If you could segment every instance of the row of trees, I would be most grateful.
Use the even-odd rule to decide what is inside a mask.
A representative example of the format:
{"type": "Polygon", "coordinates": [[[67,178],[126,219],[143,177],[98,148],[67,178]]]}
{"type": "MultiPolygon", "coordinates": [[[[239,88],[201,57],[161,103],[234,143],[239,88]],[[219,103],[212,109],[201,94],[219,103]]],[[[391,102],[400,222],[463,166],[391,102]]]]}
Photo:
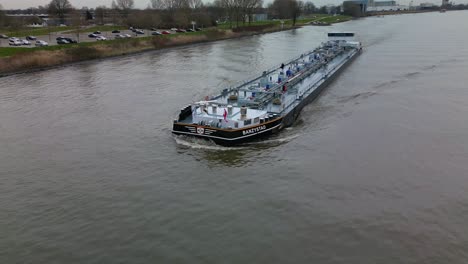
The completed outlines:
{"type": "MultiPolygon", "coordinates": [[[[255,20],[253,15],[268,13],[268,18],[279,19],[292,19],[294,25],[299,15],[309,15],[315,13],[325,13],[330,11],[329,7],[318,8],[310,1],[304,2],[297,0],[275,0],[265,8],[263,8],[263,0],[215,0],[211,3],[204,4],[201,0],[149,0],[147,8],[143,10],[135,9],[135,0],[112,0],[110,7],[100,6],[94,9],[77,9],[73,7],[69,0],[51,0],[48,5],[22,10],[9,10],[10,13],[47,14],[58,23],[63,24],[83,25],[87,21],[99,24],[110,23],[144,28],[159,27],[188,27],[193,20],[200,26],[210,26],[219,23],[227,23],[232,27],[242,26],[255,20]]],[[[0,26],[8,25],[6,16],[0,11],[0,26]]]]}
{"type": "Polygon", "coordinates": [[[150,1],[147,8],[143,10],[133,9],[133,1],[129,0],[118,0],[113,2],[111,9],[104,6],[99,6],[94,10],[95,20],[98,24],[112,23],[144,28],[159,27],[185,27],[191,24],[191,21],[196,21],[197,25],[211,26],[214,22],[209,15],[206,8],[200,0],[194,0],[172,1],[164,0],[150,1]]]}
{"type": "MultiPolygon", "coordinates": [[[[116,24],[133,26],[145,28],[163,26],[185,26],[189,25],[191,21],[197,21],[197,24],[208,26],[213,22],[201,0],[150,0],[147,8],[143,10],[134,9],[134,0],[113,0],[110,8],[103,6],[99,6],[93,10],[95,22],[99,24],[111,23],[116,24]]],[[[68,15],[74,12],[69,0],[52,0],[47,9],[49,15],[59,18],[60,22],[63,23],[68,15]]]]}
{"type": "MultiPolygon", "coordinates": [[[[97,7],[94,11],[96,21],[101,24],[111,21],[112,23],[123,24],[142,27],[175,26],[188,26],[191,21],[196,21],[198,25],[210,26],[219,22],[228,22],[231,27],[243,25],[254,21],[254,14],[268,12],[269,18],[284,19],[292,19],[294,25],[300,14],[309,15],[313,13],[326,13],[331,10],[325,6],[318,8],[310,1],[304,2],[296,0],[276,0],[267,7],[266,11],[263,7],[263,0],[214,0],[214,2],[205,4],[200,0],[149,0],[148,7],[144,10],[134,10],[134,0],[113,0],[110,8],[103,6],[97,7]]],[[[67,12],[71,12],[72,7],[68,0],[52,0],[47,9],[49,13],[63,20],[67,12]]]]}
{"type": "Polygon", "coordinates": [[[246,21],[250,23],[253,19],[253,15],[256,10],[261,8],[263,4],[263,0],[217,0],[212,4],[220,10],[224,21],[229,21],[231,28],[234,21],[238,27],[240,22],[245,25],[246,21]]]}
{"type": "Polygon", "coordinates": [[[285,19],[292,18],[293,23],[293,27],[295,25],[297,17],[300,15],[304,5],[302,1],[290,0],[274,0],[274,2],[268,6],[268,8],[272,17],[279,19],[285,19]]]}

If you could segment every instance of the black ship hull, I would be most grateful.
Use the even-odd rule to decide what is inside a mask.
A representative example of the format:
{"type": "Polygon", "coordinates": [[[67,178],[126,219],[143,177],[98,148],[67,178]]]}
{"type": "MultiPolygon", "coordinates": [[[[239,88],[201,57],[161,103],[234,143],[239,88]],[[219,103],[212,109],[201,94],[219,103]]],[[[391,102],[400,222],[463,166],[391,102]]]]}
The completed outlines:
{"type": "Polygon", "coordinates": [[[253,126],[240,129],[222,129],[205,126],[202,126],[194,124],[174,123],[172,132],[177,135],[184,135],[201,138],[213,141],[217,144],[225,146],[232,146],[247,142],[264,137],[268,136],[281,130],[283,117],[279,117],[273,120],[253,126]]]}

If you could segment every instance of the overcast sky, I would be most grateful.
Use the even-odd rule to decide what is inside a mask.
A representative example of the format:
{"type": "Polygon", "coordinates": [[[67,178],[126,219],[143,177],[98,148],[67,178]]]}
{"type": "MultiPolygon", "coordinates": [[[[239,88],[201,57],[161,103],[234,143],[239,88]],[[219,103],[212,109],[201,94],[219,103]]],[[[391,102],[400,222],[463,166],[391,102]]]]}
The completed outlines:
{"type": "MultiPolygon", "coordinates": [[[[45,5],[51,1],[49,0],[0,0],[0,4],[2,4],[5,9],[9,9],[26,8],[41,5],[45,5]]],[[[103,5],[110,6],[112,1],[113,0],[69,0],[73,6],[80,8],[84,6],[90,7],[95,7],[99,5],[103,5]]],[[[339,4],[344,0],[311,0],[315,5],[320,6],[327,4],[339,4]]],[[[137,8],[145,8],[148,4],[150,0],[135,0],[135,4],[137,8]]],[[[441,0],[414,0],[413,3],[415,4],[423,2],[429,2],[437,4],[440,4],[441,0]]],[[[408,4],[409,0],[396,0],[400,4],[408,4]]],[[[460,3],[464,3],[468,2],[468,0],[454,0],[451,2],[460,3]]],[[[265,4],[274,1],[272,0],[264,0],[265,4]]],[[[205,2],[213,2],[210,0],[202,0],[205,2]]]]}

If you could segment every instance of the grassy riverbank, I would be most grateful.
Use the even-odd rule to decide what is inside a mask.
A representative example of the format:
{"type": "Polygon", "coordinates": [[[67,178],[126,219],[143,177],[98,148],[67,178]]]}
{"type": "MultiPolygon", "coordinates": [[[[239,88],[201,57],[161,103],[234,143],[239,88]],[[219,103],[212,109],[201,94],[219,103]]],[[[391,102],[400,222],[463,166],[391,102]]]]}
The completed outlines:
{"type": "Polygon", "coordinates": [[[249,26],[241,27],[233,29],[213,28],[202,31],[180,34],[176,34],[126,39],[113,40],[97,42],[86,42],[75,44],[60,45],[45,47],[30,48],[12,47],[0,48],[0,76],[13,73],[45,68],[80,61],[110,57],[178,46],[240,37],[273,32],[290,29],[318,20],[330,23],[341,22],[351,19],[350,17],[338,16],[321,16],[308,19],[298,20],[296,26],[293,27],[291,21],[286,21],[282,27],[279,22],[275,21],[272,23],[255,23],[249,26]]]}
{"type": "MultiPolygon", "coordinates": [[[[321,22],[330,23],[336,23],[348,21],[352,19],[352,16],[338,15],[334,16],[325,14],[317,14],[309,17],[299,19],[296,21],[296,25],[299,26],[305,25],[311,22],[317,21],[321,22]]],[[[268,25],[277,26],[281,25],[281,20],[268,20],[266,21],[261,21],[253,22],[250,24],[246,23],[246,24],[239,23],[239,27],[247,26],[268,25]]],[[[231,28],[231,24],[225,23],[218,26],[218,28],[227,29],[231,28]]],[[[293,21],[289,19],[287,20],[283,20],[285,26],[291,26],[293,21]]],[[[232,25],[234,27],[237,25],[233,22],[232,25]]]]}

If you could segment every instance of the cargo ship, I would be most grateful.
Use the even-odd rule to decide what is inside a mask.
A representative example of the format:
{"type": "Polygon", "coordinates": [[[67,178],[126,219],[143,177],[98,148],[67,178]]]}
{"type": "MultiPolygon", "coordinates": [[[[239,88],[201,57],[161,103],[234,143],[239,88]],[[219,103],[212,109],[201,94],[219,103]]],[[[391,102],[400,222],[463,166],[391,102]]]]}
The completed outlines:
{"type": "Polygon", "coordinates": [[[303,107],[315,99],[324,89],[331,82],[361,53],[362,44],[354,39],[354,33],[328,33],[328,40],[315,49],[304,53],[293,59],[263,73],[251,79],[223,89],[220,94],[205,97],[203,101],[195,102],[182,108],[176,119],[174,119],[172,132],[177,135],[191,136],[210,140],[220,145],[231,146],[250,141],[276,133],[282,129],[292,125],[299,115],[303,107]]]}

